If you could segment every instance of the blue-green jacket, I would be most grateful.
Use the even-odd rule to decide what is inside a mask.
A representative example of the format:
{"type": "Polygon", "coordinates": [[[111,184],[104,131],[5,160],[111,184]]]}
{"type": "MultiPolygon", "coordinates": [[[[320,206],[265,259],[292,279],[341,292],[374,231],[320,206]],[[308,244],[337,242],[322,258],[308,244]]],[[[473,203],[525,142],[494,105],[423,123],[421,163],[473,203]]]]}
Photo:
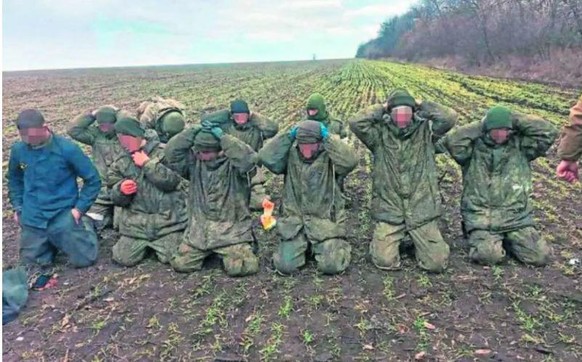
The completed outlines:
{"type": "Polygon", "coordinates": [[[21,224],[38,228],[46,228],[49,221],[62,210],[76,208],[83,213],[87,212],[97,197],[100,190],[101,184],[99,173],[91,161],[75,143],[61,136],[52,135],[49,144],[37,150],[22,142],[17,142],[12,146],[8,168],[8,177],[9,199],[15,211],[19,213],[21,224]],[[77,177],[83,179],[83,187],[79,190],[77,183],[77,177]]]}

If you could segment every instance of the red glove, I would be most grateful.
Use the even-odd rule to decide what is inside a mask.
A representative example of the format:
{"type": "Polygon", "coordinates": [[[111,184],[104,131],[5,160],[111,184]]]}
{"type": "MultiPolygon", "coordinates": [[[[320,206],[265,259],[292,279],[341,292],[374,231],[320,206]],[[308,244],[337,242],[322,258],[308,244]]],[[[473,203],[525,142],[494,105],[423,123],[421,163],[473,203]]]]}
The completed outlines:
{"type": "Polygon", "coordinates": [[[574,161],[570,161],[562,160],[558,166],[556,171],[558,178],[562,179],[570,183],[574,183],[575,181],[579,180],[578,168],[578,164],[574,161]]]}
{"type": "Polygon", "coordinates": [[[121,183],[120,187],[120,191],[125,195],[131,195],[136,193],[137,191],[137,185],[135,181],[131,180],[125,180],[121,183]]]}

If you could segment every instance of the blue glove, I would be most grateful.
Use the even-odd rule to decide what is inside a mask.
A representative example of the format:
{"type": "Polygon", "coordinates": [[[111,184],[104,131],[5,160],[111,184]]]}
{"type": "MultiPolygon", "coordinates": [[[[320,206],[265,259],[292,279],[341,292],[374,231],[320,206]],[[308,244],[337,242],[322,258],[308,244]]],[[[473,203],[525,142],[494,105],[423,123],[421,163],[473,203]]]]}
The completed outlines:
{"type": "Polygon", "coordinates": [[[299,127],[295,126],[290,130],[289,135],[292,140],[295,140],[297,135],[298,128],[299,127]]]}
{"type": "Polygon", "coordinates": [[[208,120],[205,120],[201,122],[201,126],[205,129],[211,130],[211,129],[216,126],[212,122],[208,120]]]}
{"type": "Polygon", "coordinates": [[[329,136],[329,132],[326,126],[322,123],[320,123],[320,133],[321,135],[324,140],[328,138],[329,136]]]}
{"type": "Polygon", "coordinates": [[[221,138],[224,134],[223,130],[219,127],[214,126],[214,127],[211,128],[210,131],[213,135],[215,137],[218,139],[222,139],[221,138]]]}

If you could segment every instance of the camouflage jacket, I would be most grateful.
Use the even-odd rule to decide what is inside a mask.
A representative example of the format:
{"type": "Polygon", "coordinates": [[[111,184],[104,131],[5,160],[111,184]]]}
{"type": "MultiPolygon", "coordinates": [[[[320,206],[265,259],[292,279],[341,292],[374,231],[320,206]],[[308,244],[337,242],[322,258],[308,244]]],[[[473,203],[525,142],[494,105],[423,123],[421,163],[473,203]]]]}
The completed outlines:
{"type": "Polygon", "coordinates": [[[570,124],[563,127],[562,134],[562,138],[558,150],[558,156],[561,160],[576,161],[582,156],[582,95],[581,95],[576,105],[570,109],[570,124]]]}
{"type": "Polygon", "coordinates": [[[109,169],[108,180],[112,198],[115,205],[120,207],[119,224],[119,233],[129,237],[150,240],[155,240],[168,234],[184,230],[187,225],[186,196],[181,177],[165,165],[164,153],[156,136],[151,136],[143,149],[151,159],[141,168],[135,165],[130,154],[126,152],[117,159],[109,169]],[[120,190],[121,183],[128,179],[134,180],[137,184],[137,193],[130,195],[123,194],[120,190]]]}
{"type": "Polygon", "coordinates": [[[475,229],[505,232],[533,225],[532,206],[529,199],[532,191],[532,174],[530,162],[538,157],[545,155],[557,136],[558,130],[549,122],[539,118],[514,113],[514,133],[506,144],[496,145],[483,130],[483,121],[474,122],[458,129],[445,137],[443,145],[462,168],[463,178],[463,191],[461,203],[461,211],[467,232],[475,229]]]}
{"type": "Polygon", "coordinates": [[[240,126],[235,124],[231,117],[229,109],[223,109],[207,115],[203,117],[218,125],[227,133],[246,143],[248,145],[257,153],[263,145],[265,140],[272,138],[277,134],[279,128],[277,123],[258,113],[252,112],[251,116],[247,124],[240,126]]]}
{"type": "Polygon", "coordinates": [[[323,141],[323,150],[313,162],[304,162],[300,155],[295,142],[286,134],[280,134],[266,144],[259,153],[259,158],[263,165],[275,174],[285,174],[283,200],[279,209],[278,232],[285,241],[293,238],[304,229],[309,239],[318,242],[333,238],[346,238],[345,222],[347,216],[344,208],[344,198],[335,176],[346,176],[358,165],[354,150],[334,135],[323,141]]]}
{"type": "Polygon", "coordinates": [[[403,130],[397,128],[390,119],[390,115],[385,113],[382,105],[375,105],[358,113],[350,122],[351,131],[370,149],[374,156],[374,162],[372,174],[372,215],[377,220],[395,225],[405,223],[409,231],[438,218],[441,212],[441,204],[438,185],[434,142],[452,128],[456,122],[457,113],[453,110],[433,102],[424,101],[414,116],[414,121],[410,126],[403,130]]]}
{"type": "Polygon", "coordinates": [[[138,108],[136,114],[137,118],[145,129],[152,129],[156,131],[162,143],[166,143],[167,141],[161,127],[160,119],[169,112],[176,111],[185,116],[185,106],[176,100],[170,99],[165,99],[157,96],[149,100],[142,102],[138,108]]]}
{"type": "Polygon", "coordinates": [[[256,153],[247,145],[233,136],[226,134],[220,140],[223,154],[217,159],[209,162],[199,161],[194,155],[192,148],[194,138],[201,128],[197,125],[185,130],[171,139],[166,146],[165,153],[168,166],[190,181],[189,186],[188,204],[189,220],[187,233],[190,245],[202,250],[210,250],[235,244],[253,242],[254,240],[251,228],[252,222],[248,206],[250,197],[250,180],[247,173],[255,167],[256,153]]]}
{"type": "Polygon", "coordinates": [[[108,170],[116,158],[117,158],[125,152],[119,143],[115,133],[107,134],[100,131],[98,127],[94,124],[95,119],[89,115],[84,114],[76,117],[70,124],[67,130],[67,134],[73,139],[77,141],[92,147],[92,159],[98,171],[102,181],[102,185],[99,197],[100,203],[111,203],[110,198],[110,191],[107,186],[108,182],[108,170]]]}

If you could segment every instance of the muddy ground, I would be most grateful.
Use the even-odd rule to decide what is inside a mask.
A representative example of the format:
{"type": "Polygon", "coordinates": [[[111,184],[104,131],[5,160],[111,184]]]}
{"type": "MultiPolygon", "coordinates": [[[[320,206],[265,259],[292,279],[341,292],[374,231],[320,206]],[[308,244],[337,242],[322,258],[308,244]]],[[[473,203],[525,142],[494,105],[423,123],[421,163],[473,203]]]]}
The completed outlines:
{"type": "MultiPolygon", "coordinates": [[[[361,157],[360,166],[346,181],[349,210],[349,241],[353,247],[352,265],[344,274],[330,277],[318,274],[312,261],[298,274],[288,278],[275,273],[269,261],[278,240],[274,231],[264,232],[256,225],[260,242],[261,272],[247,278],[229,278],[223,273],[219,259],[209,259],[202,273],[180,274],[151,258],[134,268],[122,268],[111,261],[111,248],[118,236],[111,230],[102,234],[99,263],[86,269],[71,269],[63,258],[57,259],[58,285],[50,290],[31,292],[26,308],[17,320],[3,327],[3,361],[354,361],[468,361],[479,360],[506,361],[576,361],[582,359],[582,268],[568,264],[572,258],[582,258],[582,205],[579,186],[554,185],[544,164],[534,167],[545,176],[538,180],[534,197],[544,207],[535,212],[543,234],[550,235],[555,254],[549,267],[531,268],[510,259],[498,266],[484,267],[468,263],[468,249],[461,232],[458,205],[460,187],[458,171],[448,163],[440,162],[442,172],[448,171],[441,184],[444,209],[441,225],[445,238],[451,245],[452,252],[448,271],[438,276],[418,270],[412,253],[404,258],[402,271],[385,272],[374,268],[368,259],[368,247],[374,226],[368,210],[370,197],[369,155],[359,142],[353,142],[361,157]]],[[[344,62],[328,62],[278,64],[261,67],[165,68],[17,73],[4,73],[3,116],[3,169],[5,173],[9,147],[18,137],[11,120],[24,107],[40,107],[56,132],[62,132],[68,120],[81,111],[111,102],[133,110],[143,98],[156,93],[184,100],[194,115],[208,105],[225,106],[226,100],[237,94],[235,86],[251,88],[243,96],[254,97],[256,109],[281,115],[282,123],[295,119],[312,86],[343,69],[344,62]],[[289,88],[287,99],[280,97],[289,88]]],[[[3,269],[17,263],[19,228],[13,223],[4,185],[3,190],[3,269]]],[[[272,176],[268,183],[276,204],[279,200],[282,179],[272,176]]],[[[334,92],[329,98],[344,98],[351,96],[334,92]]],[[[551,149],[550,164],[555,165],[555,149],[551,149]]]]}

